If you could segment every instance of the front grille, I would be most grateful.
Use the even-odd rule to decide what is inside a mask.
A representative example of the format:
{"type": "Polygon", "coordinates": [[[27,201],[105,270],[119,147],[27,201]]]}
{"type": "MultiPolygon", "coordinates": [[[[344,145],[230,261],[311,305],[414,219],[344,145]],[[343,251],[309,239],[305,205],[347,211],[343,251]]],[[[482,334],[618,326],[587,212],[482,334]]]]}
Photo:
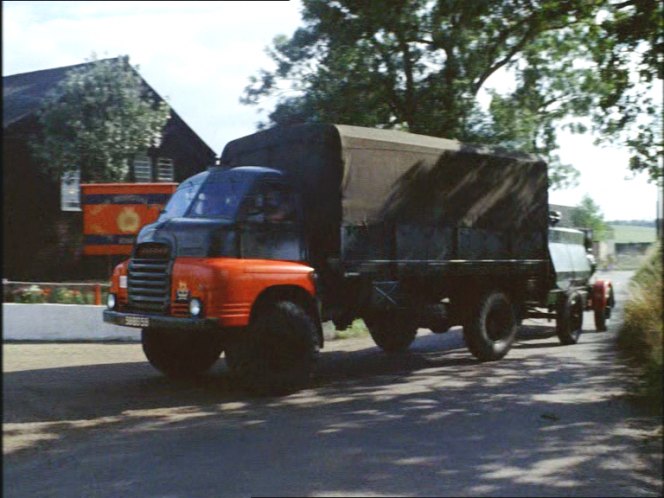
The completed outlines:
{"type": "MultiPolygon", "coordinates": [[[[170,297],[170,277],[169,273],[170,261],[168,257],[168,249],[157,257],[134,257],[130,260],[128,268],[128,308],[137,311],[160,314],[164,314],[168,312],[170,297]]],[[[141,254],[140,247],[135,254],[141,254]]]]}

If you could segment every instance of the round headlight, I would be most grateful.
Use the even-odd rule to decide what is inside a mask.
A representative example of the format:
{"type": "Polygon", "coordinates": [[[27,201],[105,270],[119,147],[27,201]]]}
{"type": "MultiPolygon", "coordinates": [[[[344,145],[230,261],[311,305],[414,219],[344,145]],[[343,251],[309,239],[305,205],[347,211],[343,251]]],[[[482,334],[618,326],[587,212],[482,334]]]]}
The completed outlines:
{"type": "Polygon", "coordinates": [[[189,310],[191,315],[194,316],[198,316],[201,314],[202,310],[202,304],[200,300],[195,298],[190,301],[189,306],[189,310]]]}
{"type": "Polygon", "coordinates": [[[107,307],[110,311],[116,307],[117,302],[115,294],[111,293],[109,293],[107,297],[107,307]]]}

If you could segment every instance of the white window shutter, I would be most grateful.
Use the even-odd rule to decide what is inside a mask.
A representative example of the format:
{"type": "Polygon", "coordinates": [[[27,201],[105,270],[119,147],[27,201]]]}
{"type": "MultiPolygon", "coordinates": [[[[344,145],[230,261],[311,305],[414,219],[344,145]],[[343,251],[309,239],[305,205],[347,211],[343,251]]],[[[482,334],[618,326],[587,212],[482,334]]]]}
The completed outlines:
{"type": "Polygon", "coordinates": [[[146,155],[136,156],[133,162],[134,173],[134,177],[136,182],[152,182],[152,170],[150,158],[146,155]]]}
{"type": "Polygon", "coordinates": [[[167,181],[169,182],[174,180],[174,167],[173,160],[169,158],[159,157],[157,163],[157,181],[167,181]]]}
{"type": "Polygon", "coordinates": [[[81,211],[80,196],[80,171],[72,171],[66,172],[61,175],[61,211],[81,211]]]}

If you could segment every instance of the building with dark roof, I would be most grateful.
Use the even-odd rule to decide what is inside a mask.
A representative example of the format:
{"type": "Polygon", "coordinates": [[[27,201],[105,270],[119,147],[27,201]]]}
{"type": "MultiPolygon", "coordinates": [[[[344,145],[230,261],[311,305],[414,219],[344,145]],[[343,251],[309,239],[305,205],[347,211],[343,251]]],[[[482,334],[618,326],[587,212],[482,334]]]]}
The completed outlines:
{"type": "Polygon", "coordinates": [[[570,206],[561,205],[553,204],[549,204],[549,210],[557,212],[560,214],[560,219],[556,226],[560,227],[569,228],[575,228],[574,224],[572,221],[572,213],[576,207],[570,206]]]}
{"type": "MultiPolygon", "coordinates": [[[[38,134],[40,127],[37,113],[47,96],[66,76],[69,71],[91,63],[30,72],[3,77],[3,277],[11,280],[96,279],[107,277],[109,269],[116,262],[108,258],[82,256],[82,215],[79,203],[78,179],[74,174],[56,181],[43,172],[41,167],[30,151],[29,140],[38,134]]],[[[139,182],[180,181],[211,166],[215,160],[215,153],[180,117],[174,110],[170,108],[170,118],[163,130],[161,144],[137,155],[131,162],[129,180],[139,182]]],[[[141,78],[149,95],[156,101],[163,101],[162,97],[141,78]]],[[[115,63],[129,65],[127,58],[106,59],[115,63]]]]}

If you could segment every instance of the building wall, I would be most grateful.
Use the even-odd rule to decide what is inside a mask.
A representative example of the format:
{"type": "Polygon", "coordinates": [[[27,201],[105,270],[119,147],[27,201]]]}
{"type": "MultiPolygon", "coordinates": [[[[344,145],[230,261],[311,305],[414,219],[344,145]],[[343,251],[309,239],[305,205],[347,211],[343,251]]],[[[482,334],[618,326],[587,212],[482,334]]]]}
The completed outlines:
{"type": "MultiPolygon", "coordinates": [[[[55,281],[106,280],[112,269],[125,256],[83,256],[82,251],[82,212],[60,210],[60,183],[42,171],[39,164],[33,159],[27,141],[36,128],[36,121],[27,119],[3,132],[3,278],[16,281],[55,281]]],[[[163,143],[159,153],[174,158],[175,181],[179,182],[197,172],[203,171],[214,162],[214,153],[178,118],[171,120],[165,131],[163,143]]]]}

